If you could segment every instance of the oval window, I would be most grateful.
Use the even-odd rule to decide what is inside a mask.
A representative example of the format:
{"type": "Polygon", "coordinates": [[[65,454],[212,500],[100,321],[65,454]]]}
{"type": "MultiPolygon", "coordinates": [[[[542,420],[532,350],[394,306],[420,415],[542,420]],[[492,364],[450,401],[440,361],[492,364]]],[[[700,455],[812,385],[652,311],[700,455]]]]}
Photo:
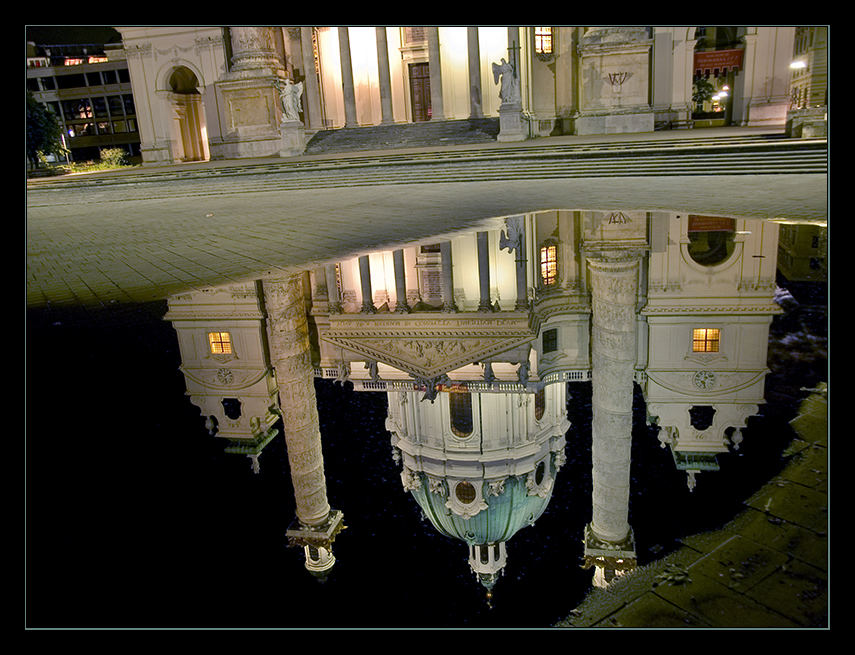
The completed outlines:
{"type": "Polygon", "coordinates": [[[537,466],[535,472],[535,482],[538,486],[542,484],[545,476],[545,462],[541,461],[537,466]]]}
{"type": "Polygon", "coordinates": [[[729,218],[689,215],[688,220],[688,227],[687,231],[689,240],[688,251],[690,256],[695,262],[704,266],[712,266],[722,263],[730,257],[734,250],[735,220],[729,218]]]}
{"type": "Polygon", "coordinates": [[[477,494],[474,486],[469,481],[460,481],[455,488],[455,494],[457,498],[461,503],[466,504],[472,503],[475,499],[477,494]]]}

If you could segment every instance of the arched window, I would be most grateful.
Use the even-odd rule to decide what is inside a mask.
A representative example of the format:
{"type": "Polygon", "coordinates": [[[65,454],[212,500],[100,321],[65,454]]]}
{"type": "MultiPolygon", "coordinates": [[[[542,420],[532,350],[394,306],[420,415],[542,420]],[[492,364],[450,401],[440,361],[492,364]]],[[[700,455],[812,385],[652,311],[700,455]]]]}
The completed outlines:
{"type": "Polygon", "coordinates": [[[558,280],[558,243],[550,240],[543,242],[540,248],[539,265],[540,263],[540,282],[542,287],[549,287],[557,284],[558,280]]]}
{"type": "Polygon", "coordinates": [[[449,393],[449,403],[451,428],[454,435],[460,437],[467,437],[472,433],[473,429],[472,401],[470,392],[461,390],[454,390],[449,393]]]}
{"type": "Polygon", "coordinates": [[[541,387],[535,394],[535,419],[539,421],[543,417],[545,410],[545,389],[541,387]]]}

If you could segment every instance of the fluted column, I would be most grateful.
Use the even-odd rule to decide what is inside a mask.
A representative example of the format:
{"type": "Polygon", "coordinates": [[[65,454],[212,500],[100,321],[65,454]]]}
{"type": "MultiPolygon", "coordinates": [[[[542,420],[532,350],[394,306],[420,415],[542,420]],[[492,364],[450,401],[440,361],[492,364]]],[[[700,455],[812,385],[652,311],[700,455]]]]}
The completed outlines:
{"type": "Polygon", "coordinates": [[[470,118],[483,118],[481,87],[480,54],[478,27],[469,26],[467,30],[468,54],[468,66],[470,97],[470,118]]]}
{"type": "Polygon", "coordinates": [[[396,293],[396,302],[395,313],[410,313],[410,308],[407,302],[406,287],[406,277],[404,257],[404,250],[398,249],[393,252],[393,259],[396,293]]]}
{"type": "Polygon", "coordinates": [[[443,302],[443,312],[457,312],[458,309],[454,301],[453,274],[453,269],[451,241],[443,241],[440,243],[441,265],[441,290],[443,302]]]}
{"type": "Polygon", "coordinates": [[[370,264],[369,256],[365,255],[358,258],[362,299],[361,312],[372,314],[376,312],[373,299],[373,293],[371,281],[370,264]]]}
{"type": "Polygon", "coordinates": [[[443,120],[445,116],[443,105],[442,82],[439,38],[438,27],[434,26],[426,27],[428,46],[429,69],[430,77],[431,103],[431,115],[432,119],[443,120]]]}
{"type": "Polygon", "coordinates": [[[342,86],[344,99],[345,119],[345,127],[358,127],[356,108],[355,93],[348,28],[345,26],[338,26],[338,32],[340,55],[340,61],[342,77],[342,86]]]}
{"type": "Polygon", "coordinates": [[[342,311],[342,307],[340,294],[337,281],[336,264],[326,264],[324,268],[327,282],[328,304],[328,310],[330,314],[340,314],[342,311]]]}
{"type": "Polygon", "coordinates": [[[323,121],[321,111],[319,85],[315,68],[315,60],[312,36],[312,27],[300,27],[301,41],[301,48],[305,81],[305,96],[308,116],[306,120],[306,127],[318,129],[323,128],[323,121]]]}
{"type": "Polygon", "coordinates": [[[318,414],[314,386],[314,373],[311,361],[309,336],[301,274],[288,277],[263,279],[262,283],[268,319],[267,329],[272,362],[275,369],[283,420],[283,427],[295,496],[297,520],[304,526],[322,525],[328,518],[331,510],[327,498],[318,414]]]}
{"type": "Polygon", "coordinates": [[[484,312],[493,310],[490,295],[489,254],[488,245],[488,232],[479,232],[476,234],[477,244],[477,253],[479,280],[480,298],[478,310],[484,312]]]}
{"type": "Polygon", "coordinates": [[[386,27],[376,27],[376,34],[378,65],[378,74],[381,108],[381,124],[389,124],[394,122],[392,106],[391,77],[389,67],[389,63],[387,39],[386,27]]]}
{"type": "Polygon", "coordinates": [[[615,562],[634,559],[633,535],[628,520],[630,477],[634,367],[636,360],[636,307],[640,253],[607,251],[592,254],[588,260],[591,281],[592,327],[591,336],[592,382],[593,389],[592,404],[593,516],[586,537],[586,555],[597,555],[608,561],[605,568],[614,567],[615,562]]]}

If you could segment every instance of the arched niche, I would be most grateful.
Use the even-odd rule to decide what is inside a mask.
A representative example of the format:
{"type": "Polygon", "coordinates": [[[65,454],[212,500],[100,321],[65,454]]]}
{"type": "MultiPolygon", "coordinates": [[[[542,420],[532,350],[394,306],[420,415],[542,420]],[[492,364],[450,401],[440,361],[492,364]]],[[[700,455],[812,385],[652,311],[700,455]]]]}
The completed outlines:
{"type": "Polygon", "coordinates": [[[170,118],[170,135],[173,146],[173,161],[203,161],[210,158],[207,136],[204,105],[202,94],[203,87],[198,72],[192,67],[183,63],[176,63],[165,69],[161,77],[161,88],[164,89],[169,107],[167,114],[170,118]]]}

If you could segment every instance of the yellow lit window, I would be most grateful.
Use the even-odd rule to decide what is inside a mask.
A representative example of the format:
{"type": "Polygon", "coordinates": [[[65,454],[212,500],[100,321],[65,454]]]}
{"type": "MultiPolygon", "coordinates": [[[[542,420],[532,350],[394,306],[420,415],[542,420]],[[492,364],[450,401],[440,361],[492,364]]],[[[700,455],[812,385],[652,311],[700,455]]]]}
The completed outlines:
{"type": "Polygon", "coordinates": [[[557,245],[543,246],[540,250],[540,257],[541,279],[543,285],[553,285],[557,280],[557,245]]]}
{"type": "Polygon", "coordinates": [[[708,328],[693,329],[693,352],[719,352],[720,330],[708,328]]]}
{"type": "Polygon", "coordinates": [[[232,354],[232,345],[230,335],[228,332],[212,332],[208,334],[211,353],[216,354],[232,354]]]}
{"type": "Polygon", "coordinates": [[[534,27],[535,51],[536,54],[553,54],[553,36],[551,27],[534,27]]]}

